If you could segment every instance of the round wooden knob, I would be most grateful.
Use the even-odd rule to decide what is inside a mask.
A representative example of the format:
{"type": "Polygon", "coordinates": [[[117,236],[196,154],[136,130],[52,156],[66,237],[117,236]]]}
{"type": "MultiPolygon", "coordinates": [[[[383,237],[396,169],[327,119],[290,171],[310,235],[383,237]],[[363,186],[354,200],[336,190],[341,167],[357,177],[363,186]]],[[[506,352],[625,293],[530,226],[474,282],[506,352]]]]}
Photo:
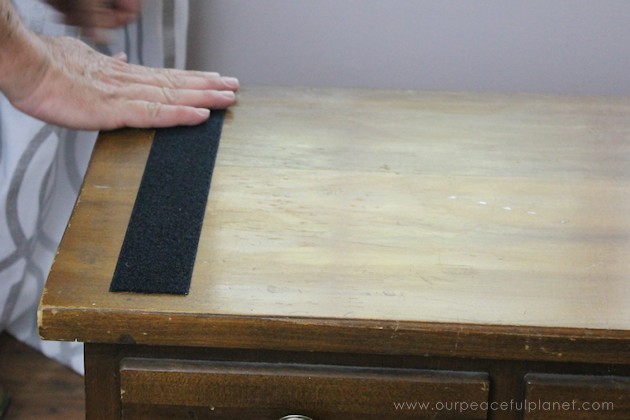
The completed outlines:
{"type": "Polygon", "coordinates": [[[313,420],[313,419],[307,416],[301,415],[288,415],[278,419],[281,420],[313,420]]]}

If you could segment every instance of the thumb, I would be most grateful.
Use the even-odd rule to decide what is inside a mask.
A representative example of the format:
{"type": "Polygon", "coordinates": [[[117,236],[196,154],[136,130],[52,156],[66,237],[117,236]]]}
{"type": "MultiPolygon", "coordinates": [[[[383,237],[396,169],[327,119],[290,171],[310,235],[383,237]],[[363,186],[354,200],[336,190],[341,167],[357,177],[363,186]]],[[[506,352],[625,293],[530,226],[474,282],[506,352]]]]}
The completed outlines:
{"type": "Polygon", "coordinates": [[[124,52],[119,52],[115,54],[111,57],[113,58],[120,61],[125,62],[125,63],[128,62],[128,57],[126,53],[124,52]]]}

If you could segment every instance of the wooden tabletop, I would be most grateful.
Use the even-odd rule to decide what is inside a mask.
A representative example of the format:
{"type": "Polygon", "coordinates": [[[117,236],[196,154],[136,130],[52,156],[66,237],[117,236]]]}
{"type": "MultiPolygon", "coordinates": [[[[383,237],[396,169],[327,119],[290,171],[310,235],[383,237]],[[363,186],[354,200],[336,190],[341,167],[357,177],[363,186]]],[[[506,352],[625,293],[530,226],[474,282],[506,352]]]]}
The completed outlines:
{"type": "MultiPolygon", "coordinates": [[[[374,331],[374,346],[405,353],[413,349],[414,330],[438,334],[453,330],[482,337],[489,332],[500,334],[525,355],[526,335],[562,339],[590,338],[630,350],[630,98],[579,97],[539,95],[254,87],[245,87],[226,116],[189,295],[179,296],[112,293],[108,290],[153,136],[152,130],[122,130],[100,135],[78,203],[62,243],[40,305],[40,330],[43,338],[100,342],[131,342],[153,344],[244,346],[256,341],[264,348],[358,350],[349,331],[374,331]],[[307,334],[326,330],[327,334],[308,344],[307,334]]],[[[447,338],[442,353],[467,352],[457,342],[447,338]]]]}

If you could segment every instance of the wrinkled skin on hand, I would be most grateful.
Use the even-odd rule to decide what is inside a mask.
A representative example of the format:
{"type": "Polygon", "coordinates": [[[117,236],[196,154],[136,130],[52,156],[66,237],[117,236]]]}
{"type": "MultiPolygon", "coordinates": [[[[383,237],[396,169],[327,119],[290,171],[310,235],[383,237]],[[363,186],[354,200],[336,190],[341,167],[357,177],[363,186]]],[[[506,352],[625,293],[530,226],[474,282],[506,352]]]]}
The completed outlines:
{"type": "Polygon", "coordinates": [[[113,129],[123,127],[158,127],[199,124],[209,117],[208,108],[227,108],[235,102],[235,92],[238,88],[238,80],[213,73],[168,69],[155,69],[126,63],[124,54],[113,58],[99,53],[81,41],[67,37],[37,37],[34,47],[34,58],[28,61],[31,68],[25,69],[14,76],[5,93],[15,107],[36,118],[70,128],[88,130],[113,129]]]}

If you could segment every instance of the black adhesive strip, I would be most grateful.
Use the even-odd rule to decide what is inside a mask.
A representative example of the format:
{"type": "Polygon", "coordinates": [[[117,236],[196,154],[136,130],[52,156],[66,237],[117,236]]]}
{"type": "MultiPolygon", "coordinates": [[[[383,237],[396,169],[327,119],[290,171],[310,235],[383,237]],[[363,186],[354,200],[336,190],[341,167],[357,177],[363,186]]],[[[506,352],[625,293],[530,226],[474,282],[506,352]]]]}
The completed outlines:
{"type": "Polygon", "coordinates": [[[158,129],[149,155],[109,291],[116,292],[160,293],[169,294],[188,294],[215,161],[225,112],[213,110],[207,122],[197,126],[158,129]]]}

